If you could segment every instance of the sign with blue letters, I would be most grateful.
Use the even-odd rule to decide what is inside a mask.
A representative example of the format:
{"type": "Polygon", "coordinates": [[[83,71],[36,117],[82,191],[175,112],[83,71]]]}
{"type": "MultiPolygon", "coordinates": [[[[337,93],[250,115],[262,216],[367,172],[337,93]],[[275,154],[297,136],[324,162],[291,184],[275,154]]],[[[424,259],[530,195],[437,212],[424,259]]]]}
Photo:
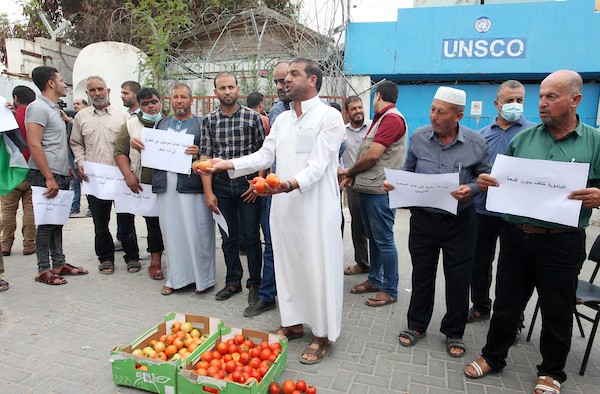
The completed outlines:
{"type": "Polygon", "coordinates": [[[463,39],[443,39],[442,59],[469,59],[478,58],[482,59],[519,58],[525,58],[527,38],[493,38],[463,39]]]}

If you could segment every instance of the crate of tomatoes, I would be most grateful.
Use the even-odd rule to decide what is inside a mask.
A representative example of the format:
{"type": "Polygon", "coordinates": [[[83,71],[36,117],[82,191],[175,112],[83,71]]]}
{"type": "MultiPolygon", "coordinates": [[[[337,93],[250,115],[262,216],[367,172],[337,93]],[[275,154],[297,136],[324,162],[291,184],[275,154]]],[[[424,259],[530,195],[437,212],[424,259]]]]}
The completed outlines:
{"type": "Polygon", "coordinates": [[[111,359],[113,379],[117,385],[133,387],[152,392],[164,394],[173,394],[177,392],[177,375],[182,364],[188,359],[202,352],[212,345],[219,336],[224,325],[222,320],[212,317],[191,315],[179,313],[170,313],[165,316],[164,322],[147,331],[129,345],[125,347],[117,346],[111,350],[111,359]]]}
{"type": "Polygon", "coordinates": [[[286,366],[287,354],[287,338],[278,335],[247,329],[225,327],[221,332],[221,336],[217,338],[211,347],[199,353],[195,353],[186,360],[178,377],[178,388],[180,393],[189,393],[194,392],[228,394],[263,394],[268,393],[269,385],[279,377],[286,366]]]}

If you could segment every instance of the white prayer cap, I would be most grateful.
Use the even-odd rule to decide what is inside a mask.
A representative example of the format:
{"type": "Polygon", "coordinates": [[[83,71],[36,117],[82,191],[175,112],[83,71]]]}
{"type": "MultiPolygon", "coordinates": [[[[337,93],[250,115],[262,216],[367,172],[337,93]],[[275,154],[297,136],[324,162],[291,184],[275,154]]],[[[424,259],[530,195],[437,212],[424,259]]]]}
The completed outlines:
{"type": "Polygon", "coordinates": [[[436,99],[453,104],[461,106],[466,106],[466,92],[462,90],[454,88],[444,86],[440,86],[437,90],[434,99],[436,99]]]}

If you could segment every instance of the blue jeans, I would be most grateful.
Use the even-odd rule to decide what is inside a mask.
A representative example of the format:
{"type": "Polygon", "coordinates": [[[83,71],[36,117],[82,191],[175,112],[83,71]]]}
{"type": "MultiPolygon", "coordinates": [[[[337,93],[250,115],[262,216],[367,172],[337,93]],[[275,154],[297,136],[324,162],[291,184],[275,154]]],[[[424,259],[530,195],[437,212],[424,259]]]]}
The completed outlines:
{"type": "Polygon", "coordinates": [[[70,187],[71,189],[74,193],[74,197],[71,208],[71,211],[75,212],[79,212],[80,210],[81,188],[81,180],[77,177],[73,177],[71,181],[70,187]]]}
{"type": "Polygon", "coordinates": [[[389,199],[387,194],[383,195],[360,193],[360,210],[366,234],[369,240],[369,248],[371,260],[369,271],[368,281],[375,287],[380,289],[392,297],[397,298],[398,276],[398,253],[395,245],[393,229],[395,218],[395,209],[389,209],[389,199]]]}
{"type": "Polygon", "coordinates": [[[265,243],[265,247],[263,257],[263,270],[259,293],[259,299],[266,302],[273,302],[277,294],[274,270],[274,260],[271,239],[269,218],[270,214],[271,201],[272,197],[262,197],[261,208],[261,216],[260,221],[263,232],[265,243]]]}
{"type": "Polygon", "coordinates": [[[213,178],[213,191],[218,200],[218,208],[228,224],[229,237],[220,229],[223,241],[222,248],[227,269],[226,278],[226,285],[240,286],[243,275],[243,270],[239,255],[238,234],[243,231],[246,244],[249,275],[247,286],[258,286],[261,280],[262,258],[262,249],[260,241],[259,224],[260,220],[261,202],[259,197],[253,204],[244,202],[241,196],[249,187],[248,180],[244,177],[232,180],[225,179],[221,173],[213,178]],[[240,218],[240,226],[238,226],[237,216],[239,211],[240,218]]]}

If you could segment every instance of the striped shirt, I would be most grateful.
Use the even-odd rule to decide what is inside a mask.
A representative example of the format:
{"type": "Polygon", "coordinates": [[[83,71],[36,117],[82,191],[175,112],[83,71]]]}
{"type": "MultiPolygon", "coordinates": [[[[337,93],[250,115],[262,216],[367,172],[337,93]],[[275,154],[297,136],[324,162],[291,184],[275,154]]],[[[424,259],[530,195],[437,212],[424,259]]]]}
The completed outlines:
{"type": "Polygon", "coordinates": [[[257,112],[249,108],[240,105],[234,114],[230,117],[224,114],[220,108],[213,111],[206,116],[203,121],[203,127],[200,148],[201,155],[203,155],[225,159],[239,158],[255,152],[260,149],[265,138],[265,129],[262,120],[257,112]]]}

